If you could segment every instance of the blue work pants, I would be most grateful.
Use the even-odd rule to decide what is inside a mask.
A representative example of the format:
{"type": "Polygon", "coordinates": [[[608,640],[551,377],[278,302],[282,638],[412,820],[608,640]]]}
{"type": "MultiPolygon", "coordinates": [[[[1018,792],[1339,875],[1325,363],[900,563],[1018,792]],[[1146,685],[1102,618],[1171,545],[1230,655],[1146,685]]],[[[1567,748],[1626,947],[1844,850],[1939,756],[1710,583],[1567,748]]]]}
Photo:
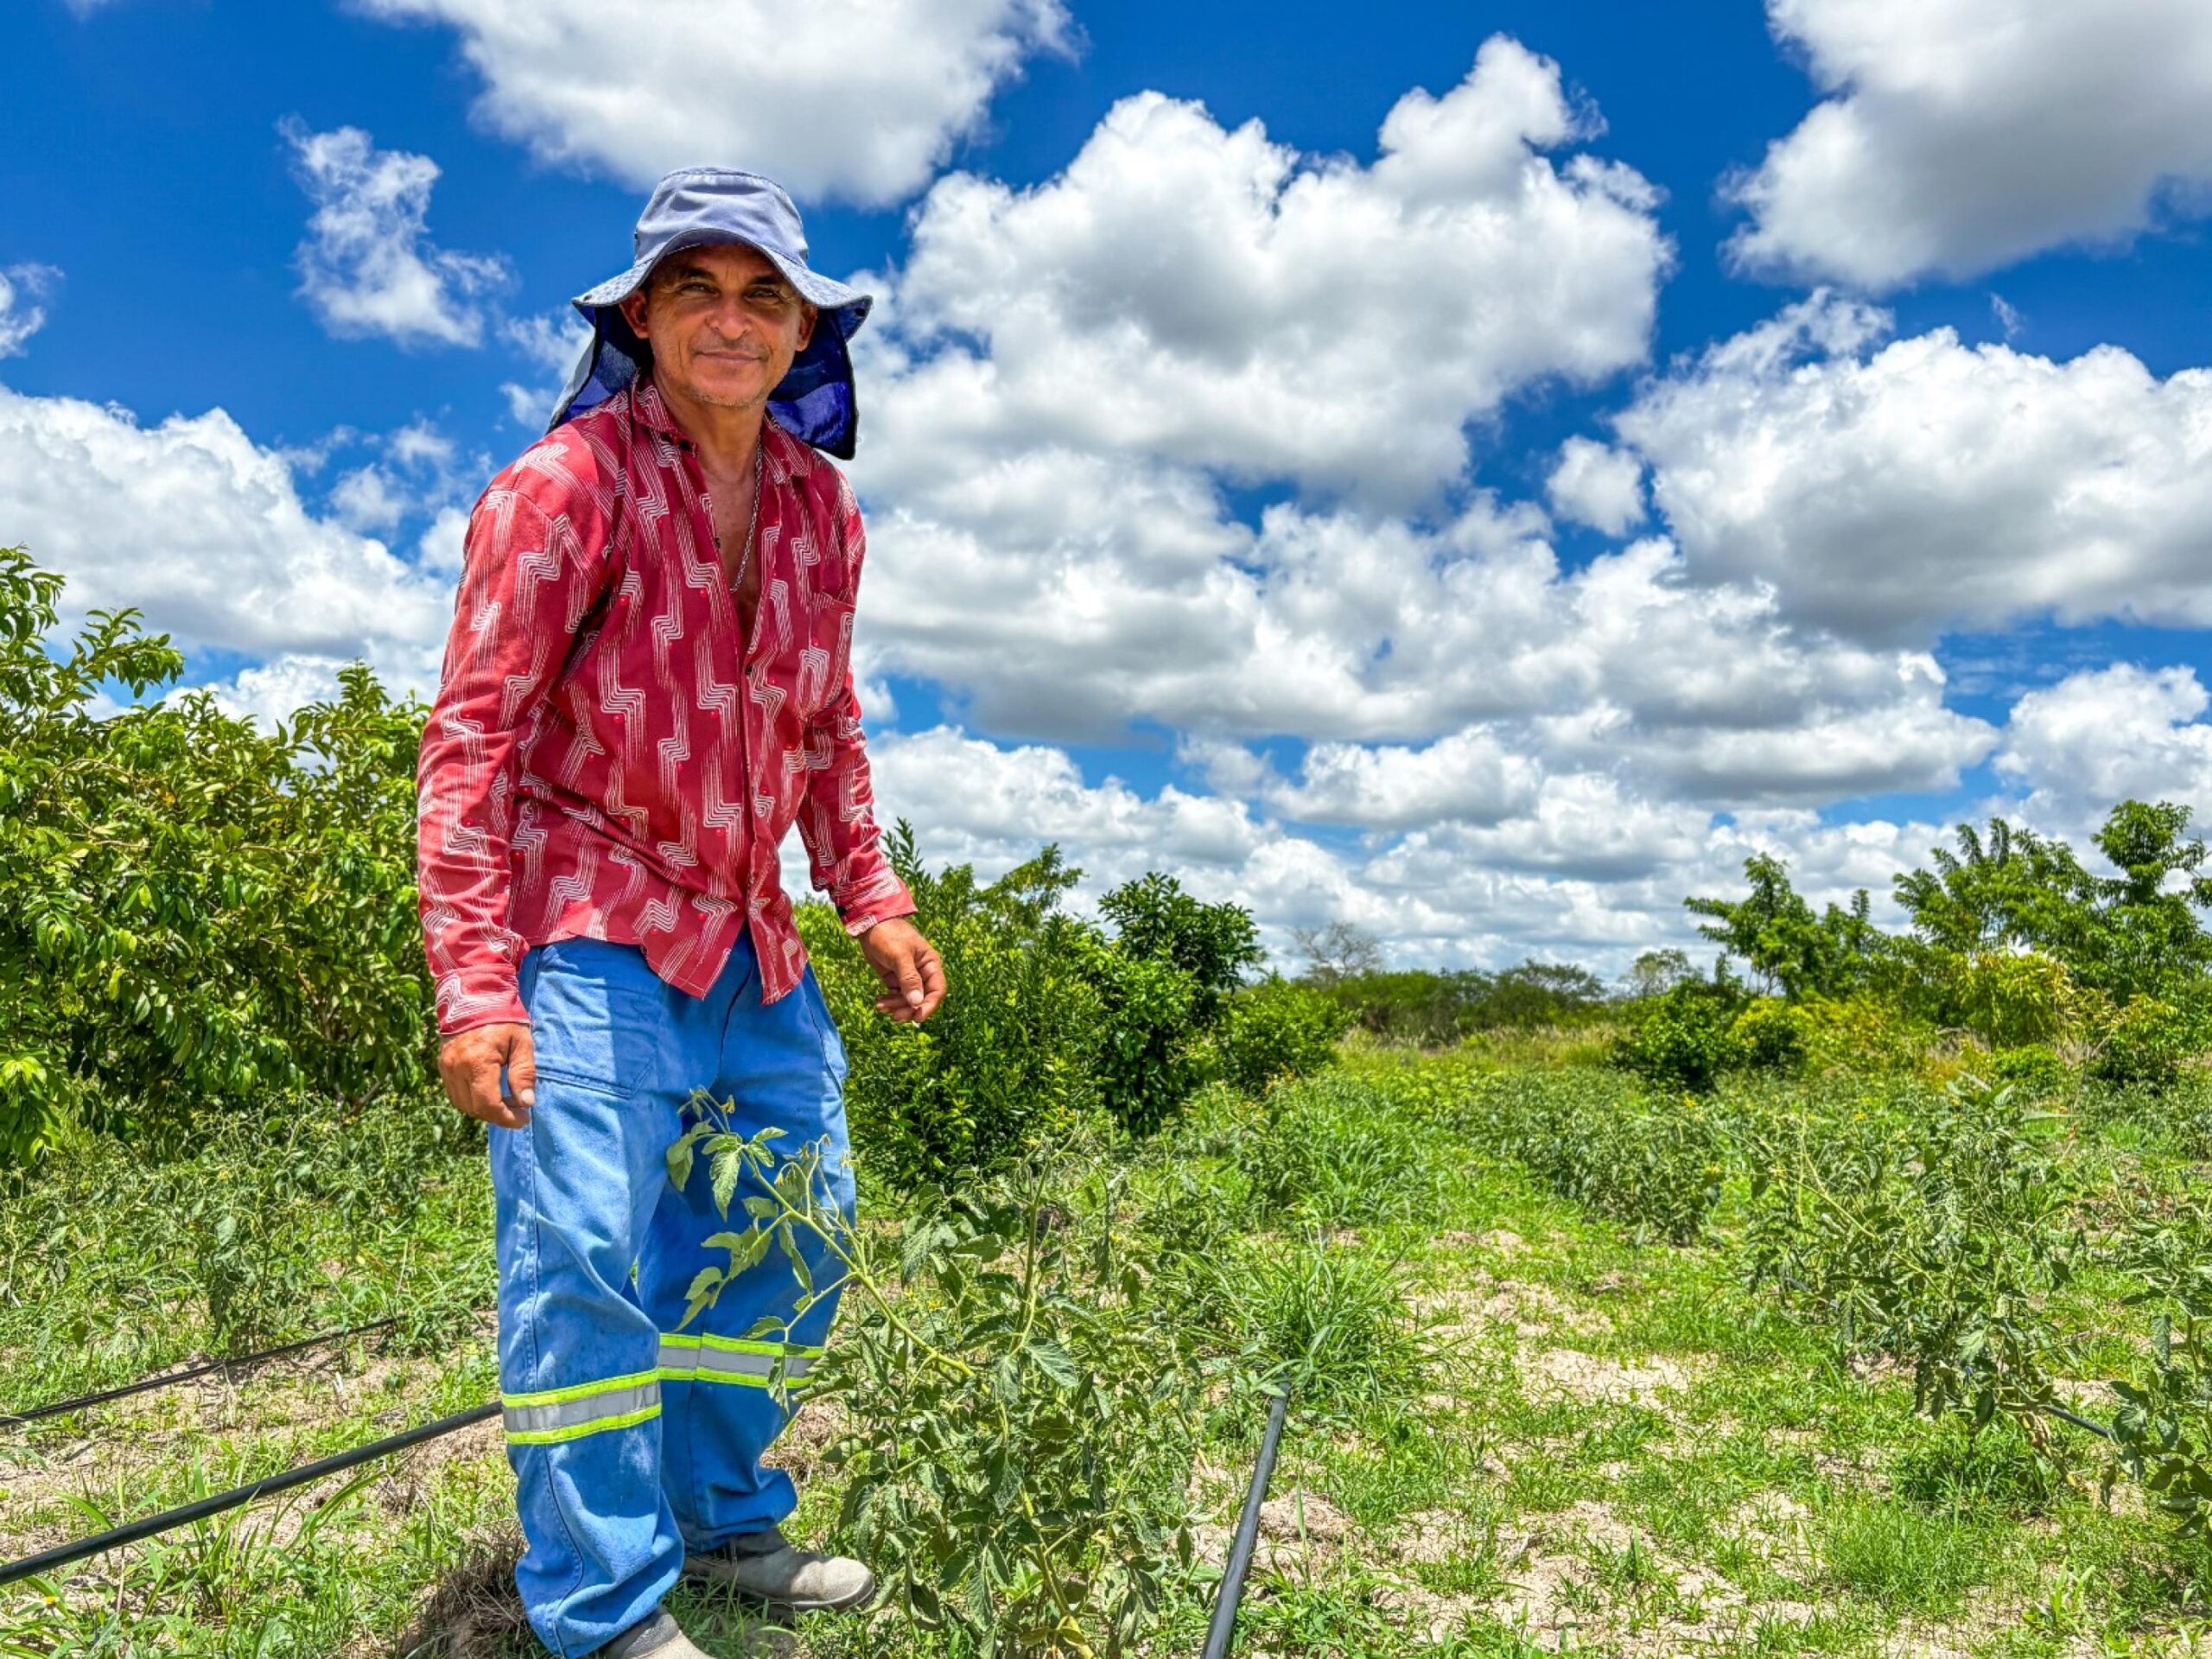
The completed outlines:
{"type": "MultiPolygon", "coordinates": [[[[835,1315],[834,1291],[793,1319],[802,1287],[777,1249],[723,1289],[717,1304],[679,1331],[694,1275],[730,1260],[703,1240],[749,1222],[737,1203],[727,1219],[715,1210],[704,1160],[679,1192],[664,1161],[695,1087],[708,1090],[741,1134],[781,1128],[780,1154],[825,1138],[832,1192],[849,1224],[854,1202],[842,1100],[847,1058],[810,967],[792,993],[765,1007],[751,941],[741,934],[725,969],[703,999],[665,985],[632,944],[577,938],[531,947],[519,967],[519,991],[531,1020],[536,1101],[525,1129],[490,1131],[499,1281],[500,1390],[525,1547],[516,1577],[533,1629],[556,1654],[578,1659],[649,1615],[676,1581],[684,1554],[780,1522],[797,1502],[791,1479],[759,1460],[786,1421],[790,1399],[772,1378],[796,1382],[819,1353],[835,1315]],[[791,1322],[766,1340],[747,1336],[765,1316],[791,1322]]],[[[808,1265],[818,1287],[836,1276],[818,1246],[808,1265]]]]}

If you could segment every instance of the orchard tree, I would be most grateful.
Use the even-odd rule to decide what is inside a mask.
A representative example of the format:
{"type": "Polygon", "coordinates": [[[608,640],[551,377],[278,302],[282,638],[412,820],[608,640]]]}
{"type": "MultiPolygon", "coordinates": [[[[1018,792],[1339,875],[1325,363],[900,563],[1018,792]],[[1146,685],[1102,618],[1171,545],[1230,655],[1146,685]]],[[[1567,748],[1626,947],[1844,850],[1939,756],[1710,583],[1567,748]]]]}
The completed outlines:
{"type": "Polygon", "coordinates": [[[311,706],[272,734],[223,713],[205,689],[109,713],[99,703],[111,684],[138,699],[180,675],[183,659],[165,636],[147,636],[133,610],[93,611],[66,652],[50,650],[63,582],[19,550],[0,550],[0,1162],[29,1160],[65,1115],[112,1130],[179,1142],[200,1111],[259,1109],[281,1094],[305,1092],[355,1109],[385,1092],[429,1086],[434,1027],[414,906],[413,771],[424,709],[390,701],[365,665],[344,670],[338,702],[311,706]]]}

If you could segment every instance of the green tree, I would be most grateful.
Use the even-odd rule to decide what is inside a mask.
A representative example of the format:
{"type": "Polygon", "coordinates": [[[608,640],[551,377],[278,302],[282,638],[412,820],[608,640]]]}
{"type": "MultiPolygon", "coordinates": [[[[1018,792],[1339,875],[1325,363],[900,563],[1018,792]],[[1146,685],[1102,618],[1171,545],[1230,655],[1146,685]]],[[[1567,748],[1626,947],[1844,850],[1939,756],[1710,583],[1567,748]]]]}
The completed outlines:
{"type": "Polygon", "coordinates": [[[873,1008],[881,987],[829,906],[814,902],[798,907],[799,925],[850,1060],[846,1096],[856,1154],[873,1174],[902,1188],[941,1188],[1002,1164],[1055,1139],[1098,1102],[1102,1009],[1097,990],[1082,970],[1081,952],[1094,931],[1061,910],[1062,897],[1080,875],[1052,845],[992,883],[980,883],[968,864],[931,872],[920,862],[911,826],[901,819],[886,838],[887,853],[917,900],[917,922],[941,953],[950,995],[925,1026],[885,1021],[873,1008]]]}
{"type": "Polygon", "coordinates": [[[1699,925],[1699,932],[1739,958],[1761,976],[1764,987],[1794,1001],[1808,996],[1840,997],[1865,986],[1875,976],[1888,944],[1885,937],[1871,923],[1869,893],[1858,890],[1847,911],[1831,903],[1818,915],[1792,886],[1783,861],[1762,853],[1747,860],[1744,869],[1751,891],[1743,900],[1695,897],[1684,900],[1691,912],[1713,918],[1699,925]]]}
{"type": "Polygon", "coordinates": [[[18,550],[0,550],[0,883],[10,900],[0,911],[0,1160],[33,1157],[61,1116],[73,1114],[113,1131],[181,1139],[199,1111],[260,1109],[272,1096],[304,1091],[358,1109],[387,1093],[428,1086],[433,1038],[429,982],[413,912],[413,770],[424,709],[391,702],[364,665],[346,670],[338,702],[312,706],[272,733],[223,714],[205,690],[103,716],[97,699],[112,683],[138,698],[179,674],[182,658],[164,637],[145,635],[133,610],[93,612],[66,653],[48,651],[63,582],[18,550]]]}
{"type": "Polygon", "coordinates": [[[2130,799],[2114,807],[2094,839],[2119,874],[2102,878],[2087,869],[2067,844],[1993,817],[1986,834],[1967,824],[1957,827],[1958,852],[1933,849],[1930,868],[1899,875],[1897,897],[1912,919],[1914,937],[1924,957],[1917,976],[1939,983],[1968,971],[1975,959],[1995,953],[2033,951],[2062,963],[2072,981],[2122,1005],[2140,995],[2195,1002],[2212,960],[2212,943],[2196,913],[2212,905],[2212,877],[2202,874],[2206,843],[2187,835],[2190,809],[2171,802],[2152,804],[2130,799]]]}
{"type": "Polygon", "coordinates": [[[1116,928],[1111,938],[1095,931],[1077,944],[1077,969],[1096,989],[1103,1013],[1099,1064],[1103,1102],[1119,1122],[1134,1131],[1148,1133],[1171,1119],[1217,1062],[1213,1037],[1244,969],[1264,959],[1250,913],[1234,905],[1208,905],[1185,893],[1173,877],[1154,872],[1107,893],[1099,911],[1116,928]]]}
{"type": "Polygon", "coordinates": [[[1696,975],[1688,953],[1672,947],[1643,951],[1636,958],[1626,978],[1626,995],[1637,1000],[1663,995],[1677,984],[1696,975]]]}

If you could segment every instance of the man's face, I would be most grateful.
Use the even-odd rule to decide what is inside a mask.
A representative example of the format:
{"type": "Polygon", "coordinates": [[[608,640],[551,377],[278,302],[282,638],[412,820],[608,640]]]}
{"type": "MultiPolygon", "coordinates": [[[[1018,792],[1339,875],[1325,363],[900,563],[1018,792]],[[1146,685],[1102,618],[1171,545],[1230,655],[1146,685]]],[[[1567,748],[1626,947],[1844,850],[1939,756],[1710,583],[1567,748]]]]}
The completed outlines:
{"type": "Polygon", "coordinates": [[[748,245],[725,243],[679,251],[661,260],[645,285],[620,303],[624,316],[652,351],[656,376],[667,390],[712,407],[741,409],[761,405],[810,339],[817,315],[765,255],[748,245]]]}

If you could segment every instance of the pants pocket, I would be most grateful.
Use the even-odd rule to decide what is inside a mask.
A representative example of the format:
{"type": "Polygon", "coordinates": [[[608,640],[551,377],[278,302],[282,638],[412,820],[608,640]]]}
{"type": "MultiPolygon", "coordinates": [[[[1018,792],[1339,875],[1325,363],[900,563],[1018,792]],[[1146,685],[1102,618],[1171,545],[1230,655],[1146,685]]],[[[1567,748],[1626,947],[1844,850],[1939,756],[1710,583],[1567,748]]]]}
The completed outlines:
{"type": "Polygon", "coordinates": [[[658,1087],[667,1046],[667,1005],[658,982],[637,947],[589,940],[562,941],[533,948],[524,959],[537,965],[522,987],[531,1023],[537,1072],[627,1097],[658,1087]]]}
{"type": "Polygon", "coordinates": [[[803,970],[798,993],[804,1000],[822,1045],[825,1061],[841,1089],[849,1073],[849,1058],[835,1020],[810,963],[803,970]]]}

